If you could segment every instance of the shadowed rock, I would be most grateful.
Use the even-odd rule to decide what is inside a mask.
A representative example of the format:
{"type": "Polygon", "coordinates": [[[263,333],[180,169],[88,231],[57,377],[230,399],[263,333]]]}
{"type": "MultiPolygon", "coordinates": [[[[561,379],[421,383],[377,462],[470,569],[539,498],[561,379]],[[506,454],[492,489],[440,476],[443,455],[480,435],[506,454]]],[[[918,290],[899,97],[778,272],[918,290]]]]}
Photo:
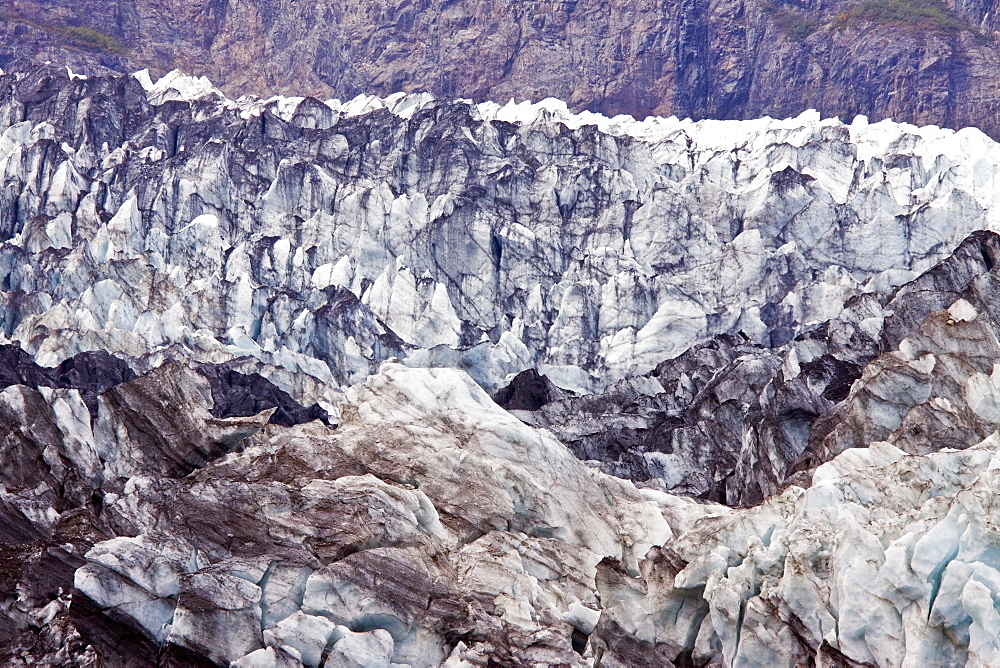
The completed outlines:
{"type": "Polygon", "coordinates": [[[498,390],[493,396],[494,400],[502,407],[508,410],[517,410],[534,411],[549,403],[564,398],[568,393],[556,387],[546,376],[538,374],[536,370],[530,369],[520,373],[506,386],[498,390]]]}
{"type": "MultiPolygon", "coordinates": [[[[135,379],[136,375],[129,363],[104,351],[87,351],[65,360],[56,368],[43,367],[35,363],[30,356],[16,345],[0,345],[0,389],[14,385],[21,385],[35,389],[42,387],[78,390],[92,415],[96,417],[98,408],[97,397],[106,390],[135,379]]],[[[275,409],[270,419],[270,423],[290,426],[317,419],[329,424],[327,413],[317,404],[305,408],[295,401],[285,392],[259,374],[243,374],[224,365],[201,364],[196,371],[210,381],[213,404],[211,414],[218,418],[251,417],[269,409],[275,409]]]]}
{"type": "Polygon", "coordinates": [[[211,385],[213,404],[211,411],[213,416],[222,418],[235,417],[250,417],[268,409],[275,409],[270,418],[269,423],[285,426],[291,426],[314,420],[320,420],[325,424],[330,424],[326,411],[316,404],[306,408],[296,402],[285,392],[263,377],[258,374],[244,374],[228,368],[224,365],[199,365],[197,371],[208,379],[211,385]]]}

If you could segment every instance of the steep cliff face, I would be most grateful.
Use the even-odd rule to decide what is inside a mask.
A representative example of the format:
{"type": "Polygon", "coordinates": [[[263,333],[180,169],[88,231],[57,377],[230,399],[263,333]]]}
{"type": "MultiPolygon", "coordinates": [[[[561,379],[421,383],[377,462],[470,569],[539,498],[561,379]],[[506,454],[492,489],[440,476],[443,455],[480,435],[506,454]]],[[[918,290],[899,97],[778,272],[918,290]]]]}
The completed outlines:
{"type": "Polygon", "coordinates": [[[360,0],[314,2],[143,0],[138,2],[2,0],[0,67],[27,60],[67,63],[80,71],[150,67],[160,73],[177,67],[209,77],[229,93],[306,94],[343,97],[425,90],[440,98],[489,100],[560,98],[574,108],[616,114],[717,118],[790,117],[810,108],[850,120],[855,114],[957,128],[973,125],[996,137],[1000,132],[1000,48],[993,39],[998,23],[991,3],[929,0],[885,0],[806,2],[743,0],[668,2],[661,0],[581,0],[545,2],[416,0],[371,3],[360,0]],[[112,39],[76,28],[86,26],[112,39]]]}

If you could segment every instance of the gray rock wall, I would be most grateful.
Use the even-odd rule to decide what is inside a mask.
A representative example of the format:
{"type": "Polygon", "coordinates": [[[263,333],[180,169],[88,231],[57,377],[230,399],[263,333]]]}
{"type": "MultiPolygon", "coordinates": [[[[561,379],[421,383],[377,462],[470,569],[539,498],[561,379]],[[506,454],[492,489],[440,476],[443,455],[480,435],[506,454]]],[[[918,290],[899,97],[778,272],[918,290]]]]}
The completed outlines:
{"type": "Polygon", "coordinates": [[[132,71],[148,66],[161,73],[176,68],[208,76],[230,94],[298,94],[350,97],[360,94],[429,91],[441,99],[536,100],[551,96],[566,100],[572,108],[619,114],[715,118],[789,117],[811,108],[849,120],[856,114],[956,128],[976,126],[995,137],[1000,130],[998,46],[995,8],[989,3],[957,0],[900,5],[878,0],[866,4],[874,9],[858,14],[858,3],[847,0],[788,2],[781,0],[684,0],[576,0],[545,2],[466,0],[272,2],[268,0],[193,3],[182,0],[142,0],[133,3],[6,0],[0,3],[0,66],[49,61],[73,65],[74,69],[132,71]],[[79,22],[115,39],[114,45],[98,47],[66,29],[79,22]]]}

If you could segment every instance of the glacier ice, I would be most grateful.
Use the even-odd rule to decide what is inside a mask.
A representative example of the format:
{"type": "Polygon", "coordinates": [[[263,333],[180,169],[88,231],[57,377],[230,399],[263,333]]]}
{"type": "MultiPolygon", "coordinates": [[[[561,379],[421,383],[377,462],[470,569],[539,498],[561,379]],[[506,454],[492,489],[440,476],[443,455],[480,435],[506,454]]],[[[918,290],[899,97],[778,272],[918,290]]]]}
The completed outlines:
{"type": "Polygon", "coordinates": [[[996,233],[998,146],[979,132],[818,117],[730,122],[571,114],[560,100],[476,104],[415,94],[322,101],[306,97],[228,99],[208,81],[184,75],[80,78],[55,67],[0,76],[0,345],[0,421],[0,580],[0,643],[37,662],[91,664],[110,657],[129,663],[259,666],[710,665],[996,665],[1000,659],[1000,569],[994,500],[1000,461],[1000,239],[996,233]]]}
{"type": "MultiPolygon", "coordinates": [[[[499,105],[435,101],[425,94],[320,102],[307,98],[227,99],[208,82],[174,72],[153,83],[146,73],[120,78],[72,79],[59,69],[9,76],[0,114],[0,169],[5,184],[0,234],[4,336],[50,366],[80,351],[102,349],[139,359],[174,347],[208,363],[247,355],[342,388],[360,380],[392,356],[414,366],[455,366],[466,369],[485,387],[497,388],[525,368],[544,369],[566,387],[587,392],[644,371],[719,333],[743,331],[765,345],[781,344],[815,323],[835,317],[852,295],[905,283],[947,255],[971,230],[996,228],[997,144],[972,128],[956,132],[889,122],[848,124],[806,113],[796,119],[726,122],[570,114],[559,101],[499,105]],[[51,125],[63,107],[80,122],[51,125]],[[47,92],[26,103],[31,88],[47,92]]],[[[331,394],[301,398],[337,402],[331,394]]]]}

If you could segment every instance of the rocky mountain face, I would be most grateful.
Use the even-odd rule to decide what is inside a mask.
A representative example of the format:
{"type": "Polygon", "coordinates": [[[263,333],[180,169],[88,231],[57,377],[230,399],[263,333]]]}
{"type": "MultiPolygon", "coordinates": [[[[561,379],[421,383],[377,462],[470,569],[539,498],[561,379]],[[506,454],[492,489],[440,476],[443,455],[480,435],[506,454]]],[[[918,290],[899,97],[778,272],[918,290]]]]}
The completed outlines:
{"type": "Polygon", "coordinates": [[[316,2],[144,0],[126,3],[107,0],[1,0],[0,5],[0,67],[50,61],[68,64],[78,71],[134,71],[146,66],[160,74],[175,68],[208,76],[230,94],[306,94],[350,98],[360,94],[428,91],[440,99],[472,98],[477,101],[557,97],[574,108],[616,114],[715,118],[789,117],[811,108],[849,121],[855,114],[957,128],[973,125],[996,137],[1000,134],[1000,52],[996,6],[982,0],[686,0],[555,0],[547,3],[510,0],[400,0],[393,2],[322,0],[316,2]]]}
{"type": "Polygon", "coordinates": [[[997,202],[1000,148],[980,131],[825,120],[812,113],[787,121],[645,121],[570,113],[565,105],[439,102],[427,95],[362,96],[345,103],[312,98],[228,99],[208,81],[182,75],[86,78],[51,66],[0,76],[0,656],[6,665],[211,666],[444,666],[993,665],[1000,661],[1000,563],[995,515],[1000,416],[1000,243],[997,202]]]}

